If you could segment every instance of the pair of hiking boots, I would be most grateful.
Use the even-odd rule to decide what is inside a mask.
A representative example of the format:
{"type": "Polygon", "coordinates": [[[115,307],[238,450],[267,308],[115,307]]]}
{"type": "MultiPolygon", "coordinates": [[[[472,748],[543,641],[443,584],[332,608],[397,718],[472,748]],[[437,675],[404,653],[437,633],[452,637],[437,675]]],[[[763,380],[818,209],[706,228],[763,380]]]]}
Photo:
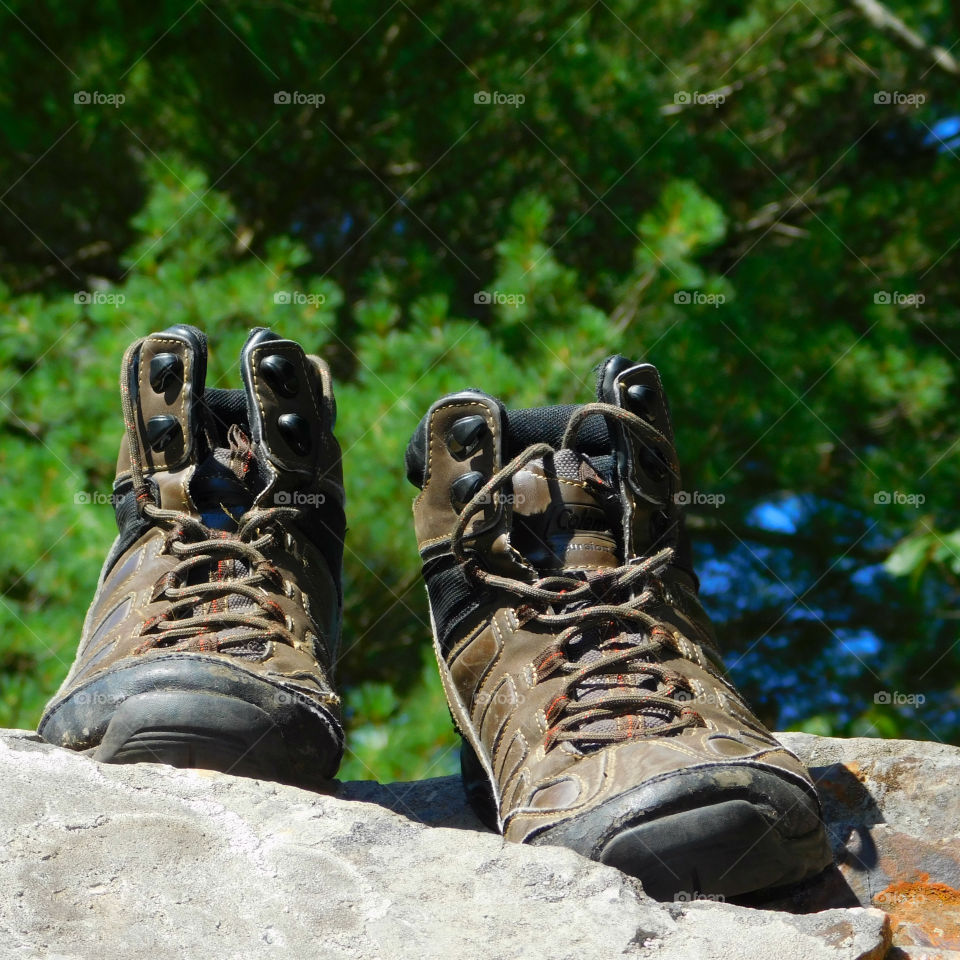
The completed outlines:
{"type": "MultiPolygon", "coordinates": [[[[738,895],[795,884],[822,871],[831,861],[815,789],[804,766],[771,736],[725,678],[709,619],[699,604],[688,544],[675,500],[680,481],[666,399],[655,367],[612,356],[599,369],[595,403],[516,410],[475,389],[444,396],[432,405],[414,433],[406,453],[406,476],[420,490],[413,507],[441,679],[461,741],[465,791],[481,818],[511,841],[565,846],[638,877],[651,896],[738,895]]],[[[333,681],[341,624],[341,566],[345,521],[340,449],[334,436],[336,408],[329,370],[322,360],[264,328],[252,330],[241,353],[242,390],[206,388],[207,339],[196,328],[178,325],[133,343],[123,359],[121,385],[125,432],[113,491],[119,534],[103,568],[74,665],[39,722],[44,739],[108,762],[162,762],[307,785],[335,776],[345,746],[339,700],[333,681]]]]}

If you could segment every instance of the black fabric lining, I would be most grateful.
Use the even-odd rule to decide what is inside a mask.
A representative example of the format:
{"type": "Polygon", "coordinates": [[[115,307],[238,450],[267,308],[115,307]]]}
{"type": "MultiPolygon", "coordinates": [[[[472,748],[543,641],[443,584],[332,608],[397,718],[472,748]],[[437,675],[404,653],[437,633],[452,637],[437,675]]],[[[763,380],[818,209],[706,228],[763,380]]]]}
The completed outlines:
{"type": "MultiPolygon", "coordinates": [[[[118,528],[118,537],[114,543],[105,566],[105,571],[109,571],[127,550],[151,528],[153,522],[139,514],[131,480],[126,480],[114,488],[113,492],[116,520],[118,528]]],[[[159,500],[159,492],[155,482],[150,478],[146,478],[155,502],[159,500]]]]}
{"type": "Polygon", "coordinates": [[[245,391],[241,389],[231,389],[211,388],[205,391],[199,402],[206,428],[209,434],[209,444],[212,448],[229,446],[227,436],[230,426],[238,425],[248,437],[250,433],[248,410],[245,391]]]}
{"type": "MultiPolygon", "coordinates": [[[[507,410],[507,459],[512,458],[534,443],[546,442],[556,449],[561,447],[563,436],[571,416],[579,409],[579,405],[559,405],[507,410]]],[[[608,455],[612,452],[611,438],[605,419],[599,415],[585,419],[578,432],[574,449],[589,456],[608,455]]]]}
{"type": "Polygon", "coordinates": [[[430,605],[441,650],[445,656],[450,652],[454,632],[477,613],[485,605],[494,599],[492,591],[488,588],[469,580],[458,561],[450,553],[424,563],[423,574],[427,587],[430,605]]]}
{"type": "Polygon", "coordinates": [[[230,422],[240,422],[246,419],[247,408],[245,391],[238,388],[232,389],[208,388],[203,395],[203,399],[212,412],[223,417],[230,422]]]}
{"type": "MultiPolygon", "coordinates": [[[[545,442],[559,449],[569,420],[579,405],[562,405],[506,410],[500,402],[476,391],[500,406],[503,420],[504,444],[504,460],[510,460],[532,444],[545,442]]],[[[615,459],[612,438],[605,419],[601,416],[591,416],[583,422],[578,432],[574,449],[590,457],[596,470],[609,479],[612,475],[615,459]]],[[[408,444],[405,454],[405,467],[408,480],[415,486],[422,488],[426,461],[428,413],[419,422],[408,444]]]]}

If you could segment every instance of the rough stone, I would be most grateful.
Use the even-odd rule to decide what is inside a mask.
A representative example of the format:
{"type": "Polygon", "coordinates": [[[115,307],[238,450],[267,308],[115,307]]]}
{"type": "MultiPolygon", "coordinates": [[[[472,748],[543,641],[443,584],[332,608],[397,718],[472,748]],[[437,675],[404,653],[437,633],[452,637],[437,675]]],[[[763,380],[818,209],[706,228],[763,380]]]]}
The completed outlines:
{"type": "Polygon", "coordinates": [[[334,784],[329,794],[162,765],[110,766],[44,744],[30,732],[8,731],[0,736],[0,955],[16,957],[226,957],[423,958],[655,958],[659,960],[712,960],[949,957],[959,928],[954,914],[960,848],[956,786],[960,767],[960,750],[933,744],[831,740],[787,734],[783,738],[815,768],[840,864],[828,879],[763,908],[718,902],[656,903],[630,877],[559,848],[516,846],[485,830],[470,813],[456,778],[384,785],[368,782],[334,784]],[[892,915],[899,947],[890,952],[892,915]]]}
{"type": "MultiPolygon", "coordinates": [[[[892,919],[893,941],[901,958],[960,960],[960,748],[939,743],[872,739],[837,739],[786,733],[777,736],[807,763],[817,783],[840,876],[857,902],[885,910],[892,919]]],[[[852,901],[842,899],[840,885],[823,882],[796,899],[794,909],[852,901]]]]}

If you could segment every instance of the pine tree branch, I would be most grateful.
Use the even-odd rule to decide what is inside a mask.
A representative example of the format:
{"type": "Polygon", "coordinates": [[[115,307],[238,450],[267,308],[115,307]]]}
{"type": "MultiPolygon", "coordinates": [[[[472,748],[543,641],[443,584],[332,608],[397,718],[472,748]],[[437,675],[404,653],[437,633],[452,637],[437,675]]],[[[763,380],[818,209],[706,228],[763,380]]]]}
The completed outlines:
{"type": "Polygon", "coordinates": [[[960,63],[942,46],[927,44],[923,38],[877,0],[851,0],[852,4],[873,26],[891,35],[902,45],[915,52],[922,53],[935,65],[953,75],[960,75],[960,63]]]}

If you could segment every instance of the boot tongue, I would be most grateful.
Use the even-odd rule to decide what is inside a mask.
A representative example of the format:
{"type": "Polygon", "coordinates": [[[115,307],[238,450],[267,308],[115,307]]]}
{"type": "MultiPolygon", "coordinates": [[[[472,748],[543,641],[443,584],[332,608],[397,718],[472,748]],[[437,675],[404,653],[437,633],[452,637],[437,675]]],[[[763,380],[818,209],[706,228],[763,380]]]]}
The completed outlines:
{"type": "Polygon", "coordinates": [[[235,531],[241,515],[249,510],[264,484],[258,470],[249,438],[239,426],[235,424],[228,429],[226,440],[227,445],[214,447],[199,465],[190,482],[190,493],[203,522],[213,530],[235,531]]]}
{"type": "Polygon", "coordinates": [[[548,457],[532,461],[513,477],[513,524],[510,544],[540,571],[570,572],[621,565],[619,527],[621,514],[617,494],[594,468],[587,456],[571,450],[563,449],[548,457]]]}
{"type": "MultiPolygon", "coordinates": [[[[256,497],[266,484],[247,433],[235,422],[218,438],[224,445],[213,446],[199,464],[190,481],[190,496],[203,523],[213,531],[221,531],[220,536],[228,538],[237,531],[239,520],[252,506],[256,497]]],[[[240,558],[224,558],[194,567],[186,581],[187,585],[237,579],[249,574],[249,565],[240,558]]],[[[194,617],[226,612],[255,614],[257,606],[248,596],[233,593],[198,605],[193,612],[194,617]]],[[[246,646],[231,648],[234,656],[261,656],[263,643],[258,641],[246,646]]],[[[240,635],[253,631],[251,626],[236,626],[220,636],[240,635]]]]}

